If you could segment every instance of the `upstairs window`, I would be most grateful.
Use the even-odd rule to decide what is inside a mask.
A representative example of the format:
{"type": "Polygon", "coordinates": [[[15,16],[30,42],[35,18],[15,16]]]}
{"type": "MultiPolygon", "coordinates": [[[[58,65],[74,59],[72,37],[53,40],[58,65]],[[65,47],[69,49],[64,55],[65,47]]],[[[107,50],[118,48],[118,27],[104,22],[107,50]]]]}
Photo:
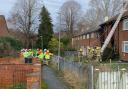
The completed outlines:
{"type": "Polygon", "coordinates": [[[81,37],[80,35],[82,41],[83,38],[82,35],[81,37]]]}
{"type": "Polygon", "coordinates": [[[126,53],[128,53],[128,41],[123,41],[122,47],[122,51],[126,53]]]}
{"type": "Polygon", "coordinates": [[[77,40],[79,40],[79,37],[77,37],[77,40]]]}
{"type": "Polygon", "coordinates": [[[99,33],[96,33],[96,37],[99,38],[100,38],[100,37],[99,33]]]}
{"type": "Polygon", "coordinates": [[[125,19],[123,23],[123,30],[128,30],[128,19],[125,19]]]}
{"type": "Polygon", "coordinates": [[[87,36],[83,35],[83,39],[87,38],[85,37],[87,36]]]}
{"type": "Polygon", "coordinates": [[[94,38],[94,33],[91,33],[91,38],[94,38]]]}
{"type": "Polygon", "coordinates": [[[87,38],[88,40],[90,35],[88,34],[87,34],[87,38]]]}

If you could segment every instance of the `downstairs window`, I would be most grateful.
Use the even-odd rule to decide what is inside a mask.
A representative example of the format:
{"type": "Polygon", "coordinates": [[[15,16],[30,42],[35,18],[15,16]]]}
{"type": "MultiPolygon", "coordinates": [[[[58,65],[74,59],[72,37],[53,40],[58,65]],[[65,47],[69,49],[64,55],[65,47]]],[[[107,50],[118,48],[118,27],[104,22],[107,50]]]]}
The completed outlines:
{"type": "Polygon", "coordinates": [[[122,50],[123,52],[128,53],[128,41],[123,41],[122,50]]]}

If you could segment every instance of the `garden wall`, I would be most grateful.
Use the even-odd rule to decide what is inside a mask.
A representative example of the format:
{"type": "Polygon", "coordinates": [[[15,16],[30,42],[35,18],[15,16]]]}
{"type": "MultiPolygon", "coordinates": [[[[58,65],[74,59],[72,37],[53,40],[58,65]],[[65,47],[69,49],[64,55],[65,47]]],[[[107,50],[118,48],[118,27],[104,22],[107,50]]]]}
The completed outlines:
{"type": "Polygon", "coordinates": [[[22,89],[40,89],[41,73],[41,66],[38,62],[38,65],[37,63],[29,64],[20,64],[20,61],[16,59],[12,58],[8,59],[10,58],[0,58],[0,89],[2,88],[16,86],[20,84],[22,84],[22,86],[26,87],[22,89]],[[36,88],[32,88],[35,86],[36,86],[36,88]]]}

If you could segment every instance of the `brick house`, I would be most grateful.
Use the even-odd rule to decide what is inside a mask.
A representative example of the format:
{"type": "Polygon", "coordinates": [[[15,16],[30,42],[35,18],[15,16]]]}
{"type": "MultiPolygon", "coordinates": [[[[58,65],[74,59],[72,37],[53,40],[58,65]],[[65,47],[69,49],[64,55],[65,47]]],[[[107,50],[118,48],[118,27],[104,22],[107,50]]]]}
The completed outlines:
{"type": "MultiPolygon", "coordinates": [[[[126,12],[125,12],[123,16],[122,17],[122,18],[119,23],[111,40],[108,45],[108,47],[113,49],[113,53],[117,54],[119,55],[121,60],[128,61],[128,11],[126,12]]],[[[117,16],[114,17],[105,22],[100,25],[101,26],[100,35],[101,35],[103,36],[99,39],[101,39],[100,42],[101,40],[101,45],[103,44],[110,31],[114,24],[117,18],[117,16]]]]}
{"type": "Polygon", "coordinates": [[[2,15],[0,15],[0,37],[3,36],[7,36],[9,34],[7,24],[4,16],[2,15]]]}
{"type": "Polygon", "coordinates": [[[20,33],[20,31],[9,28],[8,28],[6,20],[4,16],[2,15],[0,15],[0,37],[1,37],[5,36],[3,37],[8,36],[12,36],[21,40],[22,41],[24,37],[25,40],[24,35],[21,31],[20,33]]]}
{"type": "Polygon", "coordinates": [[[90,29],[83,33],[75,36],[72,38],[72,47],[76,49],[78,49],[82,48],[83,50],[83,54],[86,55],[87,51],[87,47],[90,46],[92,47],[98,45],[96,46],[100,46],[99,32],[100,28],[101,29],[99,25],[98,27],[94,29],[90,29]]]}
{"type": "MultiPolygon", "coordinates": [[[[102,46],[105,40],[114,24],[118,16],[118,15],[111,18],[105,22],[99,25],[100,26],[96,29],[91,30],[91,29],[82,34],[75,36],[72,38],[72,45],[73,47],[79,49],[77,48],[82,48],[82,47],[86,49],[88,45],[89,46],[102,46]]],[[[126,12],[125,12],[120,21],[112,38],[108,45],[108,48],[112,48],[113,49],[113,53],[119,55],[120,59],[126,61],[128,61],[128,11],[126,12]]]]}

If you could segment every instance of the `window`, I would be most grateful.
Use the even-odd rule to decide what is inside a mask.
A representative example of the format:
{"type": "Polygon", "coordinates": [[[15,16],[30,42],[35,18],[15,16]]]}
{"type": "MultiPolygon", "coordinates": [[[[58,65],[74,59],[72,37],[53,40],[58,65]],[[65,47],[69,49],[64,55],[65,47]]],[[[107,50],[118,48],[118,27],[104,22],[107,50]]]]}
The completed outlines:
{"type": "Polygon", "coordinates": [[[96,35],[97,38],[100,38],[100,36],[98,32],[96,35]]]}
{"type": "Polygon", "coordinates": [[[81,39],[83,39],[83,36],[81,36],[81,39]]]}
{"type": "Polygon", "coordinates": [[[80,36],[81,41],[82,40],[82,36],[80,36]]]}
{"type": "Polygon", "coordinates": [[[128,19],[125,19],[123,23],[123,30],[128,30],[128,19]]]}
{"type": "Polygon", "coordinates": [[[128,53],[128,41],[123,41],[122,51],[126,53],[128,53]]]}
{"type": "Polygon", "coordinates": [[[94,38],[94,33],[91,33],[91,38],[94,38]]]}
{"type": "Polygon", "coordinates": [[[79,36],[78,39],[79,41],[79,36]]]}
{"type": "Polygon", "coordinates": [[[87,39],[89,39],[89,34],[87,34],[87,39]]]}
{"type": "Polygon", "coordinates": [[[84,40],[86,38],[84,34],[83,37],[84,40]]]}

